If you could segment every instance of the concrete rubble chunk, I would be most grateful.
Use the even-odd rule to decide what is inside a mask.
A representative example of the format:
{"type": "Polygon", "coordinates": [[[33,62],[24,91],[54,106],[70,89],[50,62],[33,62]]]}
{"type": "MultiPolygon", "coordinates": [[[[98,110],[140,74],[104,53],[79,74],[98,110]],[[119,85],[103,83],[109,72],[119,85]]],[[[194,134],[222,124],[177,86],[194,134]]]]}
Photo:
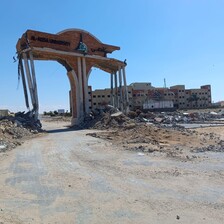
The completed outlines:
{"type": "Polygon", "coordinates": [[[41,128],[41,124],[39,120],[35,120],[31,112],[26,113],[24,112],[19,112],[15,114],[13,115],[15,116],[5,116],[0,118],[0,152],[3,152],[9,149],[15,148],[16,146],[21,145],[22,141],[22,139],[26,138],[43,131],[41,128]]]}
{"type": "Polygon", "coordinates": [[[6,148],[6,145],[0,145],[0,150],[1,150],[6,148]]]}
{"type": "Polygon", "coordinates": [[[161,122],[165,119],[160,117],[156,117],[154,118],[155,122],[161,123],[161,122]]]}
{"type": "Polygon", "coordinates": [[[111,113],[111,117],[118,117],[124,114],[121,112],[117,112],[112,114],[111,113]]]}

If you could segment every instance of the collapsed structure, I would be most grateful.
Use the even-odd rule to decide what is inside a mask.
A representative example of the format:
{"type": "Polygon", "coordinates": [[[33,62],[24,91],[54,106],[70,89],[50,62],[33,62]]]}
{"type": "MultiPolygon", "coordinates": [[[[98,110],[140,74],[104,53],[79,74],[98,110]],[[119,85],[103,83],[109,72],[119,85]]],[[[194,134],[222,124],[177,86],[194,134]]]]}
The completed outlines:
{"type": "Polygon", "coordinates": [[[122,112],[127,112],[129,107],[125,69],[126,63],[118,60],[107,57],[107,54],[120,49],[119,47],[105,44],[88,32],[80,29],[68,29],[56,34],[52,34],[31,30],[27,30],[18,41],[16,46],[19,64],[19,74],[21,75],[24,89],[25,102],[28,109],[30,110],[29,99],[29,95],[32,103],[32,112],[35,119],[38,119],[39,104],[38,99],[37,86],[35,72],[34,60],[51,60],[56,61],[65,67],[67,71],[67,75],[69,79],[71,88],[71,92],[72,124],[78,124],[90,110],[88,103],[88,80],[92,67],[96,67],[106,72],[111,74],[110,104],[119,108],[122,112]],[[123,84],[124,91],[122,91],[122,86],[123,84]]]}

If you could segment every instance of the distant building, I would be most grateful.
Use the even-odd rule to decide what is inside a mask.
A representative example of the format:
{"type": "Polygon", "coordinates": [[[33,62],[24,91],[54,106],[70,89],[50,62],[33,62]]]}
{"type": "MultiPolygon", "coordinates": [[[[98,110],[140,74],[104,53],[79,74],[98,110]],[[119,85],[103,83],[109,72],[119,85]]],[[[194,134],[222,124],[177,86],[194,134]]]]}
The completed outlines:
{"type": "Polygon", "coordinates": [[[0,109],[0,117],[4,117],[9,115],[10,113],[8,109],[0,109]]]}
{"type": "MultiPolygon", "coordinates": [[[[179,109],[202,108],[206,108],[211,106],[211,85],[206,85],[202,86],[198,89],[185,89],[185,85],[180,85],[172,86],[169,88],[152,87],[151,83],[143,83],[145,82],[140,83],[136,82],[131,84],[128,86],[129,106],[130,110],[143,109],[143,105],[147,105],[153,107],[157,107],[166,108],[173,107],[179,109]]],[[[99,109],[104,108],[104,106],[108,104],[112,104],[111,99],[111,89],[98,89],[92,92],[89,86],[89,94],[90,96],[89,100],[91,109],[99,109]]]]}
{"type": "Polygon", "coordinates": [[[185,89],[185,86],[183,85],[176,85],[178,86],[174,86],[170,87],[170,89],[174,94],[175,95],[174,102],[174,106],[177,108],[183,109],[192,108],[206,108],[211,106],[211,86],[209,85],[205,85],[200,87],[200,89],[185,89]]]}
{"type": "Polygon", "coordinates": [[[58,114],[64,114],[65,113],[65,109],[58,109],[58,114]]]}
{"type": "MultiPolygon", "coordinates": [[[[103,109],[105,106],[106,105],[110,104],[111,106],[113,103],[111,97],[111,89],[107,88],[105,89],[98,89],[94,91],[92,91],[91,100],[92,98],[91,106],[92,104],[92,109],[103,109]]],[[[132,99],[132,88],[131,86],[127,86],[128,91],[129,101],[133,100],[132,99]]],[[[132,106],[131,102],[129,105],[130,109],[132,106]]],[[[121,90],[124,92],[124,89],[121,90]]]]}

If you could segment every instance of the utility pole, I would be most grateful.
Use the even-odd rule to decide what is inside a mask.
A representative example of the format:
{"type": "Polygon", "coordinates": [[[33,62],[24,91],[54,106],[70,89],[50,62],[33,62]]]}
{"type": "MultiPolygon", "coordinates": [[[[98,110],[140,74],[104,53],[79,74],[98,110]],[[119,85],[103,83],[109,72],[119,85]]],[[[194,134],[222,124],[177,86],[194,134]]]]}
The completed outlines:
{"type": "Polygon", "coordinates": [[[166,79],[164,77],[164,88],[166,88],[166,79]]]}

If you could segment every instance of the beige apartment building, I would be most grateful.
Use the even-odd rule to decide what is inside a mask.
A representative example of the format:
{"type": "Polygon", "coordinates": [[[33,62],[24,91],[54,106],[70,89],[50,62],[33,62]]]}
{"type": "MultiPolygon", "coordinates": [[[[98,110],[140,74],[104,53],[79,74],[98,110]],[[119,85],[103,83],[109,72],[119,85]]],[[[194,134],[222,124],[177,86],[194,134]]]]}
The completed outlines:
{"type": "MultiPolygon", "coordinates": [[[[107,88],[105,89],[96,89],[96,90],[91,92],[90,97],[92,103],[91,105],[92,109],[102,109],[106,106],[105,105],[111,104],[109,105],[113,105],[113,104],[111,96],[111,89],[107,88]]],[[[128,93],[129,103],[132,99],[132,87],[127,85],[128,93]]],[[[132,106],[130,103],[129,105],[130,109],[132,106]]],[[[122,88],[122,92],[124,92],[124,88],[122,88]]]]}
{"type": "MultiPolygon", "coordinates": [[[[128,87],[129,107],[130,110],[141,109],[143,108],[143,104],[150,101],[159,102],[168,102],[172,101],[175,108],[179,109],[202,108],[206,108],[211,106],[211,85],[206,85],[202,86],[198,89],[185,89],[185,85],[181,85],[171,86],[170,88],[166,88],[154,87],[149,83],[136,83],[138,82],[130,84],[128,87]]],[[[90,105],[89,105],[91,109],[103,109],[105,105],[110,104],[112,105],[111,98],[111,89],[99,89],[92,91],[89,86],[89,101],[90,105]]]]}
{"type": "Polygon", "coordinates": [[[205,85],[200,87],[200,89],[185,89],[185,86],[183,85],[177,85],[175,86],[171,86],[170,89],[174,94],[175,98],[174,99],[174,106],[177,108],[183,109],[192,108],[206,108],[211,106],[211,86],[209,85],[205,85]]]}

